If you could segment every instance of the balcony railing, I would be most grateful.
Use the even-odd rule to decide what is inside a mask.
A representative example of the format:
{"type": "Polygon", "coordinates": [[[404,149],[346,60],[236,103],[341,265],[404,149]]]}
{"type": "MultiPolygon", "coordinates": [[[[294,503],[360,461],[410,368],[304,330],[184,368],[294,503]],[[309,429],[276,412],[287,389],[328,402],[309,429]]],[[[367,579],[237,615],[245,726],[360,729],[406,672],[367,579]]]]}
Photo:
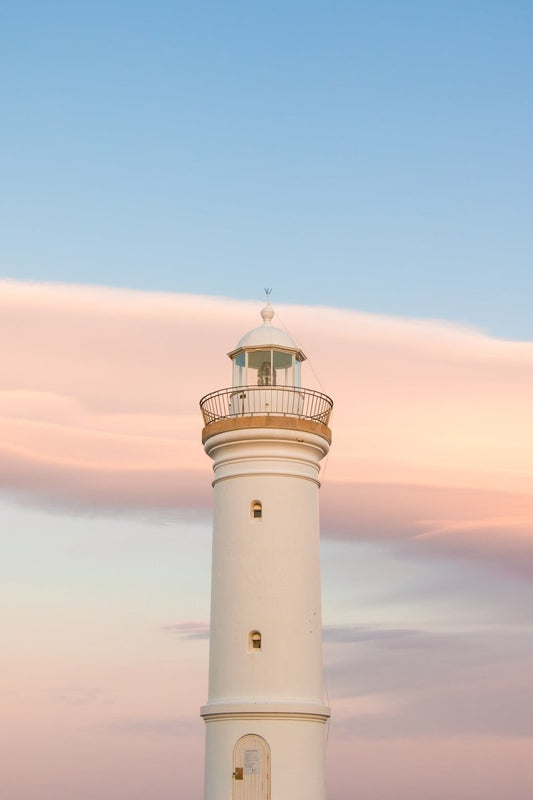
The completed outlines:
{"type": "Polygon", "coordinates": [[[300,418],[317,422],[327,426],[334,402],[326,395],[316,391],[290,386],[243,386],[223,389],[211,393],[201,398],[200,405],[205,425],[224,419],[241,417],[269,415],[300,418]]]}

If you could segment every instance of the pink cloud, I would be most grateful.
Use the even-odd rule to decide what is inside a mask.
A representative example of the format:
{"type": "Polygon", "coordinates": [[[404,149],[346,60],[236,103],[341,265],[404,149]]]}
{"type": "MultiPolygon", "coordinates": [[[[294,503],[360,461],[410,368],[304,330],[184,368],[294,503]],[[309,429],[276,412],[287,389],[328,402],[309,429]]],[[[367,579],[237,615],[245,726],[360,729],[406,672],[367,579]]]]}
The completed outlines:
{"type": "MultiPolygon", "coordinates": [[[[304,385],[323,389],[336,400],[332,423],[334,444],[326,466],[322,502],[324,530],[328,535],[347,538],[383,537],[407,540],[415,547],[487,557],[533,571],[533,425],[533,343],[500,341],[478,331],[433,321],[398,319],[337,309],[281,306],[278,314],[310,357],[304,385]]],[[[197,401],[204,394],[231,382],[227,353],[245,331],[258,324],[260,304],[223,299],[74,286],[28,284],[1,282],[3,367],[0,377],[0,481],[5,492],[34,503],[92,509],[204,512],[211,503],[210,466],[200,444],[201,420],[197,401]]]]}
{"type": "Polygon", "coordinates": [[[328,752],[328,794],[336,800],[373,800],[377,797],[411,800],[415,798],[430,798],[436,800],[507,797],[516,800],[530,800],[533,790],[533,777],[530,769],[531,743],[529,739],[504,739],[500,737],[427,737],[413,740],[408,737],[394,739],[358,740],[355,745],[340,725],[337,733],[332,724],[328,752]],[[346,765],[350,765],[352,780],[346,780],[346,765]]]}
{"type": "Polygon", "coordinates": [[[162,630],[179,635],[181,638],[189,640],[205,639],[209,639],[209,635],[210,627],[209,622],[201,620],[189,620],[162,626],[162,630]]]}

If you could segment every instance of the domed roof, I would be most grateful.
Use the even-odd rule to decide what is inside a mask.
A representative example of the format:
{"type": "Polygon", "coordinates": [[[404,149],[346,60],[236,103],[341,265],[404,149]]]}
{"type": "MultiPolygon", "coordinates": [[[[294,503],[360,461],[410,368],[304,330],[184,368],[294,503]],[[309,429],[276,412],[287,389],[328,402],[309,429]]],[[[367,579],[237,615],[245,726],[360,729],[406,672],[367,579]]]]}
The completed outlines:
{"type": "Polygon", "coordinates": [[[261,311],[261,316],[263,320],[263,324],[251,330],[240,339],[235,349],[230,355],[244,348],[252,348],[264,346],[273,347],[279,347],[298,351],[304,359],[305,357],[290,335],[283,330],[271,324],[275,312],[269,302],[261,311]]]}

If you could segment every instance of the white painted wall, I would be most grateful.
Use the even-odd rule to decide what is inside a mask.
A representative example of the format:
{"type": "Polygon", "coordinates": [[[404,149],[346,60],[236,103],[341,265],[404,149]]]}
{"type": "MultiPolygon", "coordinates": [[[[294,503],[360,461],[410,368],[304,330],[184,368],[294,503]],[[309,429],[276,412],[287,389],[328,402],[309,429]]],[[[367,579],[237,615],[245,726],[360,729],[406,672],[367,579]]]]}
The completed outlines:
{"type": "Polygon", "coordinates": [[[273,800],[324,800],[324,723],[329,713],[323,702],[318,500],[318,475],[320,461],[328,451],[328,441],[319,435],[303,431],[253,427],[237,430],[226,430],[207,439],[205,449],[214,461],[215,508],[214,513],[209,698],[202,712],[207,723],[206,748],[206,800],[231,799],[233,744],[244,734],[255,733],[264,737],[271,747],[273,800]],[[251,630],[262,632],[262,650],[249,652],[248,637],[251,630]],[[254,500],[262,502],[262,519],[254,521],[249,511],[254,500]]]}
{"type": "Polygon", "coordinates": [[[271,800],[325,800],[324,768],[325,746],[325,723],[317,721],[300,721],[296,719],[284,719],[254,718],[247,720],[237,718],[214,722],[208,722],[206,726],[206,771],[205,800],[231,800],[233,784],[232,771],[233,747],[241,736],[251,732],[260,735],[269,743],[271,750],[271,800]]]}

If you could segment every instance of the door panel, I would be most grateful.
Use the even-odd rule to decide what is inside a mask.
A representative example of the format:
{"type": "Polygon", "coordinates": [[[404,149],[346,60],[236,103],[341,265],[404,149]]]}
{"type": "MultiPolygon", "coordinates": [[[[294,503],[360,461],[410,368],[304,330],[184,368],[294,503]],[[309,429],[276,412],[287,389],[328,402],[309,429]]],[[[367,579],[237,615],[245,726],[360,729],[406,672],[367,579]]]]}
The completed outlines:
{"type": "Polygon", "coordinates": [[[267,742],[260,736],[253,734],[248,734],[240,738],[234,746],[233,759],[233,787],[232,800],[270,800],[270,748],[267,742]]]}

